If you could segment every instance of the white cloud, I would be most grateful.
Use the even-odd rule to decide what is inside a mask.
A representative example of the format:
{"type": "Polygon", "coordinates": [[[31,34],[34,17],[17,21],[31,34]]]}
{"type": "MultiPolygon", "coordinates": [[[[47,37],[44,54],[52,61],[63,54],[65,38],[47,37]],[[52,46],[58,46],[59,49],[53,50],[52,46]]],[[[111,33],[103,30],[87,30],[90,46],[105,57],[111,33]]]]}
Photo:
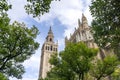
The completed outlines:
{"type": "Polygon", "coordinates": [[[28,16],[25,11],[24,6],[26,4],[26,0],[16,0],[18,1],[14,0],[9,0],[9,3],[12,4],[12,10],[11,8],[8,12],[9,16],[12,21],[12,22],[16,20],[17,21],[22,22],[20,21],[24,22],[22,20],[28,16]]]}
{"type": "MultiPolygon", "coordinates": [[[[51,25],[53,25],[53,19],[58,18],[58,19],[61,23],[62,24],[66,26],[66,30],[65,31],[64,36],[68,36],[68,38],[71,32],[72,34],[74,30],[75,29],[73,28],[78,26],[77,23],[78,18],[81,18],[82,13],[84,13],[88,20],[89,25],[90,25],[92,18],[89,11],[89,6],[91,2],[91,0],[69,0],[69,2],[66,0],[62,0],[60,1],[54,1],[52,2],[50,12],[45,14],[42,16],[41,16],[40,20],[36,18],[34,19],[37,21],[42,23],[43,21],[47,21],[49,22],[48,26],[51,25]]],[[[28,16],[25,12],[24,5],[26,4],[26,0],[20,0],[14,1],[16,0],[10,0],[10,3],[14,4],[13,7],[14,8],[7,13],[9,13],[9,17],[12,18],[12,21],[17,20],[17,21],[21,21],[23,19],[27,18],[28,16]]]]}
{"type": "MultiPolygon", "coordinates": [[[[26,68],[38,69],[38,65],[40,62],[40,52],[38,55],[36,52],[36,55],[34,55],[28,60],[26,60],[23,64],[25,67],[26,68]]],[[[38,52],[40,51],[36,51],[38,52]]]]}
{"type": "Polygon", "coordinates": [[[91,25],[92,18],[89,7],[88,6],[84,13],[86,15],[84,16],[88,16],[85,18],[87,18],[89,26],[90,25],[91,25]]]}
{"type": "Polygon", "coordinates": [[[52,2],[50,12],[45,14],[45,15],[42,16],[40,22],[47,21],[51,21],[55,18],[58,18],[61,23],[62,24],[66,26],[66,29],[64,33],[64,36],[68,36],[69,38],[70,33],[73,33],[74,29],[74,27],[78,27],[77,20],[78,22],[78,18],[81,18],[82,14],[83,13],[84,13],[88,20],[89,25],[90,25],[92,18],[89,11],[89,6],[91,2],[91,0],[69,0],[69,2],[66,0],[61,0],[60,2],[58,1],[54,1],[52,2]]]}
{"type": "Polygon", "coordinates": [[[65,45],[65,43],[64,38],[60,38],[56,40],[58,40],[58,48],[59,52],[63,50],[65,45]]]}

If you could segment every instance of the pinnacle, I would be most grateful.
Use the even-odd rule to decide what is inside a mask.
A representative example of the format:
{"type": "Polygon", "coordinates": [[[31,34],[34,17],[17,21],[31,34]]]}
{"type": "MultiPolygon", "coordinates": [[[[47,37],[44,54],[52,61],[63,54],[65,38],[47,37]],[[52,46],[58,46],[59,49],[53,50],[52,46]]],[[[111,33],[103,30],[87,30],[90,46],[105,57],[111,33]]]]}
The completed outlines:
{"type": "Polygon", "coordinates": [[[53,34],[51,26],[50,27],[48,34],[53,34]]]}

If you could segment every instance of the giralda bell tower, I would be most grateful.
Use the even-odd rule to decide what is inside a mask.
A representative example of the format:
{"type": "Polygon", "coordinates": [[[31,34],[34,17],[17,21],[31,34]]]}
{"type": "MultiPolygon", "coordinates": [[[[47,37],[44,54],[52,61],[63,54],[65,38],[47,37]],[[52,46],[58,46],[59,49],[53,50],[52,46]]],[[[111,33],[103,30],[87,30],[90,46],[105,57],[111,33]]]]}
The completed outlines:
{"type": "Polygon", "coordinates": [[[54,41],[54,37],[51,27],[50,28],[48,34],[46,38],[46,40],[43,45],[41,51],[41,59],[40,68],[39,75],[39,79],[42,78],[44,79],[47,75],[47,72],[50,71],[50,70],[53,66],[49,63],[49,59],[50,59],[52,54],[56,53],[58,50],[58,43],[55,43],[54,41]]]}

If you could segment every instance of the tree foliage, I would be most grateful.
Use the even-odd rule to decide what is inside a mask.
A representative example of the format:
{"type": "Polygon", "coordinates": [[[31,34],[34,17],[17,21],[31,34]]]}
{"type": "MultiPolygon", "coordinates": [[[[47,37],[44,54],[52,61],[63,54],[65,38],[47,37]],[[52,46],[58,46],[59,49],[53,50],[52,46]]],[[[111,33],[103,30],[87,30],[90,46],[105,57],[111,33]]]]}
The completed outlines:
{"type": "Polygon", "coordinates": [[[95,77],[97,80],[101,80],[101,79],[106,77],[109,76],[115,72],[115,70],[119,64],[120,63],[118,59],[115,55],[111,55],[113,56],[108,56],[106,57],[102,60],[95,60],[97,61],[92,64],[94,65],[91,65],[91,67],[90,72],[91,76],[95,77]]]}
{"type": "MultiPolygon", "coordinates": [[[[30,14],[34,17],[36,17],[40,18],[41,16],[42,15],[48,12],[49,12],[51,2],[55,0],[26,0],[27,2],[27,3],[24,7],[26,11],[26,13],[30,14]]],[[[0,0],[0,13],[3,12],[5,12],[12,8],[12,4],[10,4],[10,1],[12,0],[0,0]]],[[[58,0],[56,0],[56,1],[57,1],[58,0]]],[[[61,0],[59,0],[59,1],[60,1],[61,0]]]]}
{"type": "Polygon", "coordinates": [[[0,80],[7,80],[7,79],[1,72],[0,75],[0,80]]]}
{"type": "Polygon", "coordinates": [[[19,23],[15,21],[13,24],[10,24],[10,19],[6,16],[8,15],[4,15],[0,17],[0,72],[4,74],[9,77],[9,76],[19,78],[17,79],[22,78],[22,74],[25,72],[22,63],[23,62],[27,59],[29,59],[32,54],[34,54],[36,49],[38,48],[39,44],[34,40],[36,37],[38,33],[38,29],[35,27],[30,28],[26,27],[24,23],[19,23]]]}
{"type": "MultiPolygon", "coordinates": [[[[58,0],[27,0],[27,4],[25,5],[25,9],[28,14],[32,14],[33,15],[33,17],[39,17],[40,19],[41,15],[43,15],[43,14],[48,13],[50,8],[50,5],[52,1],[58,1],[58,0]]],[[[60,1],[60,0],[59,1],[60,1]]]]}
{"type": "Polygon", "coordinates": [[[28,1],[27,5],[25,5],[26,12],[29,14],[33,14],[33,18],[34,17],[40,16],[39,17],[45,13],[49,12],[51,2],[53,1],[51,0],[26,0],[28,1]]]}
{"type": "Polygon", "coordinates": [[[90,67],[90,63],[93,58],[97,53],[97,50],[95,49],[88,48],[85,44],[81,43],[69,43],[65,49],[64,51],[60,52],[60,57],[59,57],[56,55],[54,55],[50,60],[50,62],[53,66],[54,64],[54,66],[48,74],[48,78],[52,80],[55,78],[55,79],[60,80],[75,80],[79,79],[80,80],[84,80],[85,74],[86,73],[89,71],[90,67]]]}
{"type": "Polygon", "coordinates": [[[112,80],[120,80],[120,67],[118,66],[115,70],[115,71],[112,75],[112,80]]]}
{"type": "Polygon", "coordinates": [[[9,10],[10,8],[11,10],[11,6],[8,2],[8,0],[0,0],[0,13],[2,13],[9,10]]]}
{"type": "Polygon", "coordinates": [[[90,10],[94,19],[92,23],[93,33],[95,41],[100,47],[104,48],[109,45],[109,47],[113,48],[115,53],[120,57],[120,2],[117,0],[92,0],[92,3],[90,7],[90,10]]]}
{"type": "MultiPolygon", "coordinates": [[[[53,67],[49,73],[48,71],[48,75],[47,78],[51,80],[56,80],[54,79],[61,80],[73,80],[75,76],[75,75],[71,69],[68,67],[70,67],[66,61],[60,59],[60,57],[59,59],[57,54],[58,53],[54,54],[50,60],[50,62],[54,67],[54,69],[53,67]]],[[[60,55],[62,53],[61,51],[60,55]]]]}

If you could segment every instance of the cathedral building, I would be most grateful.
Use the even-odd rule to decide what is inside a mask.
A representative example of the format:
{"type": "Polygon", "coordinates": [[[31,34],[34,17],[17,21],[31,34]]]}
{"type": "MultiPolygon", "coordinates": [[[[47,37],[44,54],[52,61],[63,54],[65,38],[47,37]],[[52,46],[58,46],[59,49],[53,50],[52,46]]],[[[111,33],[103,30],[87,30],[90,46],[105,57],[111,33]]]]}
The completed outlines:
{"type": "MultiPolygon", "coordinates": [[[[93,48],[100,48],[99,49],[98,53],[97,55],[96,58],[101,59],[103,59],[106,55],[107,57],[108,53],[112,53],[113,55],[113,51],[109,49],[108,45],[106,48],[107,49],[103,49],[98,47],[96,43],[95,44],[93,36],[91,32],[91,28],[92,27],[88,26],[88,22],[86,16],[85,18],[84,14],[82,14],[82,20],[81,18],[82,22],[81,23],[79,18],[78,21],[78,28],[76,29],[75,27],[75,30],[73,34],[71,35],[70,36],[69,40],[66,36],[65,39],[65,44],[66,46],[68,42],[76,43],[79,42],[84,42],[88,47],[93,48]]],[[[107,77],[106,78],[105,80],[110,80],[109,76],[107,77]]]]}
{"type": "Polygon", "coordinates": [[[87,20],[85,16],[84,15],[83,13],[82,16],[82,23],[81,23],[79,18],[78,20],[78,29],[75,28],[75,30],[73,34],[74,35],[70,35],[69,41],[67,37],[65,39],[65,45],[67,42],[71,42],[76,43],[81,41],[86,42],[89,47],[94,47],[95,45],[93,41],[93,37],[90,31],[91,27],[90,29],[90,26],[88,26],[87,20]]]}
{"type": "Polygon", "coordinates": [[[53,67],[49,62],[49,61],[51,57],[51,55],[58,52],[58,43],[55,43],[54,40],[54,35],[52,31],[51,26],[48,33],[48,34],[46,38],[46,40],[43,45],[41,51],[41,61],[39,75],[39,79],[42,78],[44,79],[47,75],[47,72],[51,70],[50,69],[53,67]]]}
{"type": "MultiPolygon", "coordinates": [[[[78,28],[76,29],[75,27],[75,30],[73,34],[71,35],[70,36],[69,40],[66,36],[65,39],[65,44],[66,46],[68,42],[72,42],[75,43],[80,42],[84,42],[88,47],[93,48],[98,48],[97,44],[94,42],[93,36],[91,32],[91,28],[88,24],[87,18],[83,15],[85,14],[82,14],[82,18],[80,23],[80,19],[78,19],[78,28]]],[[[97,54],[98,58],[104,58],[105,56],[105,50],[101,49],[100,50],[98,56],[97,54]]]]}

